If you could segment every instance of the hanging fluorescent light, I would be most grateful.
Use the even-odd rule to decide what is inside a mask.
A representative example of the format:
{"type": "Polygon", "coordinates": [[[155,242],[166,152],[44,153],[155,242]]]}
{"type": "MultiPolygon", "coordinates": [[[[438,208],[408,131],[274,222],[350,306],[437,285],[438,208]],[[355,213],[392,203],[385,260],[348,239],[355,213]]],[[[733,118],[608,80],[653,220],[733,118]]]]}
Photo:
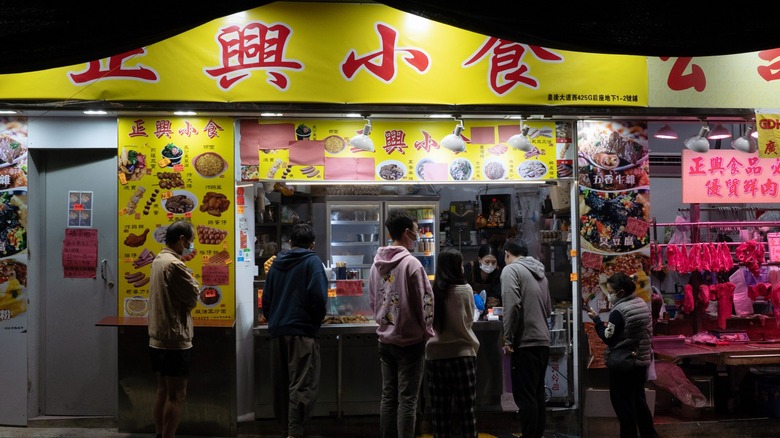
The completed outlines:
{"type": "Polygon", "coordinates": [[[678,139],[678,135],[676,131],[667,123],[662,126],[654,135],[655,138],[666,139],[678,139]]]}
{"type": "Polygon", "coordinates": [[[748,127],[745,134],[735,139],[731,142],[731,146],[733,149],[748,153],[752,153],[756,152],[758,148],[756,140],[752,137],[753,129],[752,127],[748,127]]]}
{"type": "Polygon", "coordinates": [[[351,146],[365,151],[374,152],[375,148],[372,139],[369,137],[372,127],[370,118],[366,118],[366,123],[363,128],[361,134],[351,138],[349,141],[349,145],[351,146]]]}
{"type": "Polygon", "coordinates": [[[449,134],[442,139],[440,143],[443,147],[457,153],[458,152],[464,152],[466,149],[466,142],[462,139],[461,134],[464,129],[464,126],[462,120],[459,120],[455,128],[453,133],[449,134]]]}
{"type": "Polygon", "coordinates": [[[107,113],[106,111],[102,110],[86,110],[82,112],[86,115],[106,115],[107,113]]]}
{"type": "Polygon", "coordinates": [[[722,124],[717,124],[716,126],[707,137],[708,139],[713,140],[723,139],[727,138],[731,138],[732,136],[731,132],[725,128],[722,124]]]}
{"type": "Polygon", "coordinates": [[[709,142],[706,136],[710,129],[706,126],[702,126],[698,135],[693,136],[688,138],[684,142],[685,147],[695,152],[703,153],[709,151],[709,142]]]}
{"type": "Polygon", "coordinates": [[[179,116],[194,116],[198,114],[194,111],[187,110],[183,110],[181,111],[174,111],[174,113],[172,114],[179,116]]]}
{"type": "Polygon", "coordinates": [[[512,136],[506,141],[510,146],[516,149],[523,151],[529,151],[533,149],[533,145],[527,135],[529,131],[530,127],[523,124],[521,118],[521,133],[512,136]]]}

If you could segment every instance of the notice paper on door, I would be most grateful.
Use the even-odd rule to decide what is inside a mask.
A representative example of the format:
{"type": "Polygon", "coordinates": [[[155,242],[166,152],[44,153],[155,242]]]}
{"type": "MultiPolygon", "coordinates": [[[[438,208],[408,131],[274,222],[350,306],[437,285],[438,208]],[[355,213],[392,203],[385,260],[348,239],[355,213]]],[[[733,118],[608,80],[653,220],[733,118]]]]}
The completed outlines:
{"type": "Polygon", "coordinates": [[[98,234],[96,229],[66,229],[62,252],[62,262],[64,274],[64,278],[96,278],[98,247],[98,234]]]}

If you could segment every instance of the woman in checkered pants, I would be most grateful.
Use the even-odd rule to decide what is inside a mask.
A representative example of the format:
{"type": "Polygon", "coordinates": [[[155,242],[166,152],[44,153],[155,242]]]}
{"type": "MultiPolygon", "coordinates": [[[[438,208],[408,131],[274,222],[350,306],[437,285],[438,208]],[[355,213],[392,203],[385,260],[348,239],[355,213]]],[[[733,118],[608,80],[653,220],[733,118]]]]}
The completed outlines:
{"type": "Polygon", "coordinates": [[[476,359],[479,342],[472,328],[475,306],[473,290],[465,278],[463,268],[463,257],[460,251],[453,248],[445,248],[438,256],[433,287],[434,297],[434,310],[433,327],[436,335],[428,340],[425,353],[426,365],[426,375],[431,399],[433,432],[433,437],[449,437],[455,435],[467,438],[474,438],[478,437],[476,415],[476,382],[477,378],[476,359]],[[460,418],[461,434],[452,434],[453,414],[460,418]]]}

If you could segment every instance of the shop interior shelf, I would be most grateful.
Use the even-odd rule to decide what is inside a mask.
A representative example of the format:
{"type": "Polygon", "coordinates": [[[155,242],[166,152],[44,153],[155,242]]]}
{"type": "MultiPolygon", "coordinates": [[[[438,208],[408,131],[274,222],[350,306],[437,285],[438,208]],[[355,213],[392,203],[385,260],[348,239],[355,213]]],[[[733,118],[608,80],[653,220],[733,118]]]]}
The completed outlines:
{"type": "Polygon", "coordinates": [[[367,242],[360,242],[354,241],[356,242],[331,242],[331,246],[377,246],[381,243],[377,241],[367,242]]]}
{"type": "Polygon", "coordinates": [[[358,221],[352,220],[348,221],[332,220],[330,225],[367,225],[365,224],[372,225],[378,225],[380,221],[358,221]]]}

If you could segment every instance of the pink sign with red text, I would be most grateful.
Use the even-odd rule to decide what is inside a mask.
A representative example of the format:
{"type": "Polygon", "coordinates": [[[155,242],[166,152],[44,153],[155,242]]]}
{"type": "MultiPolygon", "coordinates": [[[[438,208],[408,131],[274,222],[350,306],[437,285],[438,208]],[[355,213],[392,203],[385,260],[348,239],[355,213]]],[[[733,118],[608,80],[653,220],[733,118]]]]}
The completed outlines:
{"type": "Polygon", "coordinates": [[[711,150],[705,153],[699,153],[684,149],[682,156],[682,203],[693,203],[727,204],[732,203],[780,203],[780,158],[760,158],[757,153],[747,153],[735,150],[711,150]]]}

